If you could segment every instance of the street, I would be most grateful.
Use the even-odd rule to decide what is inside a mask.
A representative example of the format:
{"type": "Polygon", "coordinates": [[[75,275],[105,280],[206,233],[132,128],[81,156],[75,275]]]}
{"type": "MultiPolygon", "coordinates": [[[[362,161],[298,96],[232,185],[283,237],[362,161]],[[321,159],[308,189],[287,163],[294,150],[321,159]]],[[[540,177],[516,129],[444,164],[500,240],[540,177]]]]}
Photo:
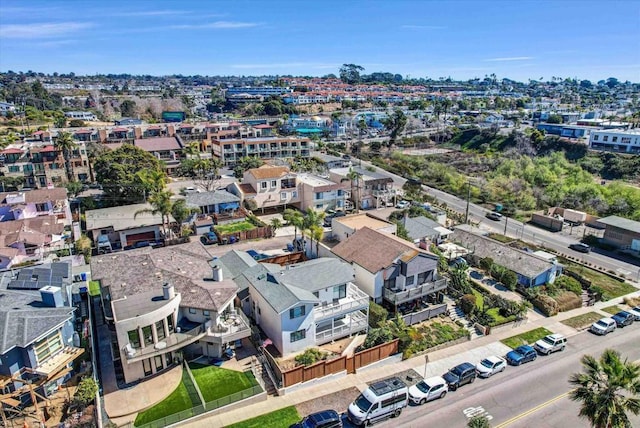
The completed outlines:
{"type": "MultiPolygon", "coordinates": [[[[408,406],[398,419],[389,419],[376,425],[382,427],[402,426],[413,427],[431,426],[436,427],[465,427],[469,418],[477,414],[483,414],[491,418],[491,426],[516,428],[535,427],[563,428],[588,426],[585,420],[579,419],[577,415],[580,406],[564,396],[570,388],[568,378],[570,374],[581,370],[580,358],[584,353],[598,357],[605,348],[613,348],[632,361],[640,359],[640,322],[602,338],[585,331],[569,338],[567,349],[549,356],[540,356],[534,361],[519,367],[507,367],[504,373],[500,373],[488,379],[478,379],[472,384],[464,386],[441,399],[419,406],[408,406]]],[[[640,417],[636,417],[632,419],[632,426],[640,426],[640,417]]]]}

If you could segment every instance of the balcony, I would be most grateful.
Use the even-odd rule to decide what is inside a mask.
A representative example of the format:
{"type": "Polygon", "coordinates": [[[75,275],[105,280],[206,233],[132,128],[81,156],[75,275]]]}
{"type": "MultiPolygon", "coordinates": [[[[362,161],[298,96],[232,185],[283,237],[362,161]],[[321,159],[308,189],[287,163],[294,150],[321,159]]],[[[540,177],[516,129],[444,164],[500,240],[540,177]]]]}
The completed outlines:
{"type": "Polygon", "coordinates": [[[319,345],[351,335],[368,329],[368,319],[367,315],[359,311],[354,312],[339,320],[335,320],[325,325],[317,325],[315,339],[317,345],[319,345]]]}
{"type": "Polygon", "coordinates": [[[399,290],[387,288],[383,288],[383,298],[395,305],[414,300],[445,289],[447,285],[446,279],[439,279],[433,282],[428,282],[416,287],[405,290],[399,290]]]}
{"type": "Polygon", "coordinates": [[[178,350],[186,346],[199,340],[207,334],[202,323],[196,327],[185,332],[176,332],[171,334],[162,340],[154,344],[149,345],[142,348],[130,348],[129,344],[124,349],[128,362],[132,363],[136,362],[159,355],[178,350]]]}
{"type": "Polygon", "coordinates": [[[84,353],[84,349],[70,346],[67,346],[61,351],[46,360],[32,371],[43,376],[48,376],[56,373],[73,361],[82,354],[84,353]]]}
{"type": "Polygon", "coordinates": [[[331,304],[325,303],[314,308],[314,318],[316,322],[347,314],[351,312],[369,308],[369,296],[352,284],[349,283],[346,297],[338,300],[331,304]]]}
{"type": "Polygon", "coordinates": [[[213,342],[221,344],[233,342],[250,336],[251,334],[250,322],[242,312],[240,309],[234,314],[230,314],[228,318],[215,326],[211,326],[207,331],[208,339],[213,339],[213,342]]]}

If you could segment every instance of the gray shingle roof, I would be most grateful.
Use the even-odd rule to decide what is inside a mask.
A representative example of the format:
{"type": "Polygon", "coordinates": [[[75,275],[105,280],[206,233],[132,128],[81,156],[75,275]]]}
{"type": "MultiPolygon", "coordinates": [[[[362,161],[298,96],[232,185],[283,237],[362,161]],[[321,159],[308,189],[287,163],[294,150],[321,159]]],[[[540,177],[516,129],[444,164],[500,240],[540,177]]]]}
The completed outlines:
{"type": "Polygon", "coordinates": [[[548,270],[552,267],[552,263],[532,254],[505,245],[488,237],[476,234],[456,227],[451,237],[452,241],[460,244],[471,251],[477,257],[482,258],[489,257],[493,259],[496,263],[528,278],[535,278],[548,270]]]}
{"type": "Polygon", "coordinates": [[[200,207],[205,206],[214,205],[222,203],[240,202],[240,198],[229,192],[225,190],[217,190],[212,192],[203,192],[199,193],[195,192],[189,193],[186,196],[187,204],[200,207]]]}
{"type": "Polygon", "coordinates": [[[401,220],[410,238],[414,240],[418,240],[425,237],[431,237],[438,236],[439,232],[434,229],[436,227],[440,227],[440,224],[424,216],[412,218],[407,217],[401,220]]]}
{"type": "Polygon", "coordinates": [[[290,266],[290,269],[285,269],[280,272],[279,281],[312,292],[353,281],[354,277],[354,271],[352,267],[346,263],[334,258],[320,258],[290,266]]]}
{"type": "Polygon", "coordinates": [[[606,225],[610,225],[619,228],[636,233],[640,233],[640,222],[625,218],[617,216],[610,216],[603,218],[599,219],[598,222],[606,225]]]}

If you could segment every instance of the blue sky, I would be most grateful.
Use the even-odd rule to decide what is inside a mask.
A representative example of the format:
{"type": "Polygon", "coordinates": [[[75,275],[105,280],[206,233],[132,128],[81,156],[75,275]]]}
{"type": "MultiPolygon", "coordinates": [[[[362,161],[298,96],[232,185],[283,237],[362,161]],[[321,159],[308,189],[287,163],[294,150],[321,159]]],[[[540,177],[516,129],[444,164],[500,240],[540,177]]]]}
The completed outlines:
{"type": "Polygon", "coordinates": [[[66,0],[28,1],[0,0],[0,70],[55,72],[96,73],[236,75],[286,74],[319,76],[337,72],[342,63],[353,63],[365,66],[365,73],[383,71],[418,77],[466,79],[490,74],[520,80],[563,77],[597,80],[613,77],[640,82],[640,0],[612,1],[531,1],[512,0],[498,1],[372,0],[315,1],[172,1],[110,0],[98,1],[66,0]]]}

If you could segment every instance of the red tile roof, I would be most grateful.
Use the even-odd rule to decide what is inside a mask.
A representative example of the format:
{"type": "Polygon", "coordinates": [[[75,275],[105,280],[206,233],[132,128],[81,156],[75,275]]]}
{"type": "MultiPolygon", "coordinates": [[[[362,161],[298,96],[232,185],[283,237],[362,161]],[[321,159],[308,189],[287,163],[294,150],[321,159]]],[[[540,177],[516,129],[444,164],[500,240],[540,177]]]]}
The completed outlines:
{"type": "Polygon", "coordinates": [[[52,146],[46,146],[41,149],[40,152],[56,152],[56,148],[55,147],[51,145],[52,146]]]}
{"type": "Polygon", "coordinates": [[[130,130],[127,128],[115,128],[111,130],[114,132],[127,132],[130,130]]]}
{"type": "Polygon", "coordinates": [[[259,129],[268,129],[273,128],[273,127],[267,124],[261,124],[254,126],[254,128],[259,129]]]}
{"type": "Polygon", "coordinates": [[[75,131],[74,134],[91,134],[94,132],[90,130],[77,130],[79,131],[75,131]]]}
{"type": "Polygon", "coordinates": [[[20,154],[24,153],[24,151],[20,149],[14,148],[8,148],[10,149],[6,149],[1,152],[3,154],[20,154]]]}

